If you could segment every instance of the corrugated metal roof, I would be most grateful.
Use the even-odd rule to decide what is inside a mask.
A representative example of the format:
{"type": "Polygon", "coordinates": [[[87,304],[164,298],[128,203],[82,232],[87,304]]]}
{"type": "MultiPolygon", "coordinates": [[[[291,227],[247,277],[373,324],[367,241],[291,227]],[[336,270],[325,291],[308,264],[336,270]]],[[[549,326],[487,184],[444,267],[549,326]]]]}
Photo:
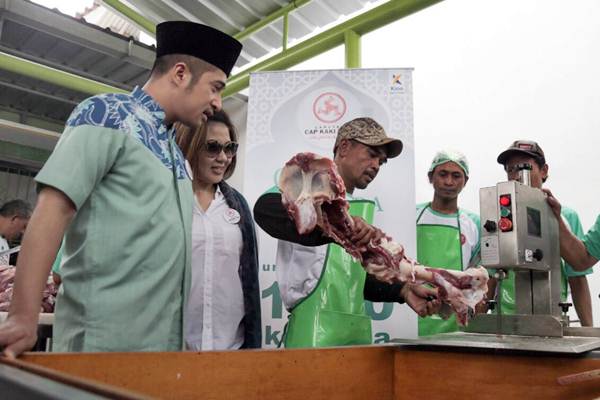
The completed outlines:
{"type": "Polygon", "coordinates": [[[132,37],[139,41],[140,33],[140,29],[126,20],[101,5],[103,4],[95,2],[92,6],[87,8],[82,12],[76,14],[76,18],[81,19],[104,28],[107,28],[114,32],[126,37],[132,37]]]}
{"type": "MultiPolygon", "coordinates": [[[[114,86],[129,90],[136,85],[143,84],[147,78],[154,59],[154,47],[143,44],[136,40],[61,13],[24,0],[0,1],[0,51],[19,57],[114,86]]],[[[14,113],[20,122],[40,126],[40,121],[45,121],[44,127],[52,127],[60,131],[64,122],[76,104],[89,95],[0,69],[0,109],[6,113],[14,113]]]]}
{"type": "MultiPolygon", "coordinates": [[[[210,25],[225,32],[233,35],[243,30],[247,27],[271,14],[290,2],[282,0],[232,0],[226,1],[210,0],[126,0],[143,15],[155,23],[159,23],[166,20],[190,20],[210,25]]],[[[289,13],[289,24],[288,41],[300,39],[346,15],[357,12],[376,0],[313,0],[307,4],[294,10],[289,13]]],[[[240,68],[282,47],[282,38],[283,32],[281,19],[273,23],[242,41],[244,48],[236,66],[240,68]]]]}
{"type": "MultiPolygon", "coordinates": [[[[154,46],[148,46],[138,41],[139,31],[120,16],[103,7],[96,5],[90,9],[83,10],[78,19],[25,0],[0,0],[0,51],[82,76],[127,90],[144,83],[147,78],[154,59],[154,46]],[[103,25],[102,27],[86,22],[85,17],[103,25]],[[132,35],[126,37],[118,32],[132,35]]],[[[155,23],[167,20],[182,20],[187,19],[207,24],[231,34],[238,32],[289,3],[284,0],[128,0],[129,4],[155,23]]],[[[0,70],[0,111],[4,117],[13,113],[13,120],[59,130],[75,105],[88,95],[38,80],[0,70]]],[[[289,42],[299,39],[347,14],[354,13],[375,0],[315,0],[289,14],[289,42]]],[[[282,24],[280,19],[244,40],[244,52],[238,61],[237,67],[242,67],[282,47],[282,24]]]]}

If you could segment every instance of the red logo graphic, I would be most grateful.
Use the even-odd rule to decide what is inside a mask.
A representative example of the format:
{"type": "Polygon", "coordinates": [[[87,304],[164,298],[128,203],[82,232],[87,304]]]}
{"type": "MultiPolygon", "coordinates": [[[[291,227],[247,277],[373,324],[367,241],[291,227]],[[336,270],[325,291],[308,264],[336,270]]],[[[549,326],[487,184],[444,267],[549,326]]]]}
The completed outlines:
{"type": "Polygon", "coordinates": [[[316,118],[322,122],[327,123],[333,123],[341,119],[346,112],[347,108],[346,103],[342,96],[336,93],[330,92],[326,92],[317,97],[313,104],[313,112],[316,118]]]}
{"type": "Polygon", "coordinates": [[[465,235],[461,233],[460,235],[460,239],[461,245],[464,245],[466,243],[466,239],[465,235]]]}

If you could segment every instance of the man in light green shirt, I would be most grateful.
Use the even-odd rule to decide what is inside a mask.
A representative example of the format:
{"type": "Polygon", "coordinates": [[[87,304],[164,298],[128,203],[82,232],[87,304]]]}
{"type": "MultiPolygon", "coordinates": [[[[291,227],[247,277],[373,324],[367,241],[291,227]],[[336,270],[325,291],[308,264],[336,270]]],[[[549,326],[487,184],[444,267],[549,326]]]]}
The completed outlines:
{"type": "MultiPolygon", "coordinates": [[[[559,217],[560,242],[561,255],[572,267],[576,271],[584,271],[593,267],[600,259],[600,214],[594,224],[586,234],[581,238],[579,238],[571,232],[565,222],[559,217]]],[[[559,216],[563,208],[560,203],[554,196],[550,190],[544,190],[548,195],[548,201],[555,215],[559,216]]]]}
{"type": "Polygon", "coordinates": [[[157,58],[149,80],[143,88],[136,87],[130,94],[104,94],[89,98],[75,108],[54,151],[36,178],[39,189],[39,198],[24,239],[18,265],[13,299],[8,318],[0,327],[0,343],[6,356],[13,357],[35,344],[38,314],[42,290],[64,235],[64,248],[61,269],[62,283],[56,305],[54,351],[169,351],[182,349],[183,320],[182,310],[189,289],[192,207],[193,193],[183,156],[175,143],[173,123],[177,121],[196,127],[222,105],[220,93],[241,49],[241,44],[229,36],[210,27],[189,22],[177,21],[157,25],[157,58]]]}
{"type": "MultiPolygon", "coordinates": [[[[537,142],[524,140],[519,140],[512,143],[510,147],[499,155],[497,161],[504,166],[508,179],[517,181],[519,173],[516,167],[518,164],[529,163],[532,167],[530,174],[532,187],[541,188],[548,177],[549,168],[543,151],[537,142]]],[[[592,273],[592,269],[585,269],[578,270],[574,269],[561,250],[562,258],[561,262],[562,278],[561,287],[561,296],[563,301],[567,300],[569,286],[576,311],[582,326],[592,326],[593,322],[591,299],[589,287],[586,275],[592,273]]],[[[583,230],[577,213],[569,208],[563,206],[557,215],[564,228],[569,230],[570,234],[574,235],[579,238],[583,238],[583,230]]],[[[514,281],[514,273],[509,272],[508,278],[502,283],[502,313],[514,313],[515,308],[514,281]]]]}

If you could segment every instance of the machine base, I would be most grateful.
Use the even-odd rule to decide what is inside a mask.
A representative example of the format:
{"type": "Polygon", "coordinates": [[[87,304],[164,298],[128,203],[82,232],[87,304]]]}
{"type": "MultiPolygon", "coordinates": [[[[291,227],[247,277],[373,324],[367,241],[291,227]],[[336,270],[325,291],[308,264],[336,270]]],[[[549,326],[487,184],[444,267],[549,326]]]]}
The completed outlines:
{"type": "Polygon", "coordinates": [[[503,335],[475,333],[455,332],[435,335],[413,339],[396,339],[392,342],[410,345],[416,345],[450,347],[509,350],[552,353],[576,354],[585,352],[600,348],[600,338],[596,337],[566,336],[560,337],[551,337],[503,335]]]}

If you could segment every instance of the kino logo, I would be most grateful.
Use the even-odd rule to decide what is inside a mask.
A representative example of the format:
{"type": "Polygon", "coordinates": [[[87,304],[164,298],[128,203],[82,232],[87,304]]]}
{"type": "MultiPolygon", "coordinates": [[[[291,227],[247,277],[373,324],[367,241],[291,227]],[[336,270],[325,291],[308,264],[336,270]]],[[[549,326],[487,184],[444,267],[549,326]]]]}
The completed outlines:
{"type": "Polygon", "coordinates": [[[318,120],[324,123],[333,123],[341,119],[346,112],[347,108],[344,98],[340,95],[333,92],[327,92],[319,95],[313,103],[313,113],[318,120]]]}

